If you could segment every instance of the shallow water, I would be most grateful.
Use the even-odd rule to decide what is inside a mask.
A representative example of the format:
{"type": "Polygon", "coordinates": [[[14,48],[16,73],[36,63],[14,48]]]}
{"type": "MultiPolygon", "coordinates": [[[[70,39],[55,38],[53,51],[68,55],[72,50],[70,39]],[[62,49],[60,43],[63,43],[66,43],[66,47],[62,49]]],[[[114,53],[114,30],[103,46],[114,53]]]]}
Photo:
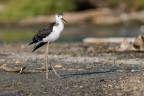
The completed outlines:
{"type": "MultiPolygon", "coordinates": [[[[100,26],[88,24],[80,24],[78,25],[66,25],[64,31],[61,35],[61,37],[56,41],[59,42],[81,42],[84,38],[89,37],[122,37],[134,37],[141,33],[140,28],[142,27],[137,25],[130,26],[122,25],[104,26],[100,26]]],[[[22,41],[26,42],[30,41],[33,36],[39,27],[44,25],[39,25],[35,26],[0,26],[0,42],[15,42],[22,41]]]]}

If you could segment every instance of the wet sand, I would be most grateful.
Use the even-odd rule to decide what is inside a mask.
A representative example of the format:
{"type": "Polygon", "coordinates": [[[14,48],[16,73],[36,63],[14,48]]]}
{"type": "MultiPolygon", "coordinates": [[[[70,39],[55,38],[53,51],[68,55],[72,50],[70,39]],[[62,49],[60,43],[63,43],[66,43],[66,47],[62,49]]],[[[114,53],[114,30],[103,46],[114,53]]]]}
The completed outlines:
{"type": "Polygon", "coordinates": [[[49,81],[45,77],[45,72],[30,72],[27,70],[35,70],[45,63],[44,54],[43,54],[45,46],[39,50],[31,54],[32,47],[25,44],[17,43],[19,44],[1,44],[0,50],[0,65],[7,64],[12,67],[17,66],[21,67],[26,66],[25,71],[21,74],[14,72],[7,72],[3,70],[0,70],[0,96],[58,96],[143,96],[144,94],[144,62],[143,64],[144,53],[139,51],[139,52],[128,51],[120,52],[117,51],[116,48],[118,44],[109,43],[107,44],[102,43],[96,44],[72,43],[66,44],[68,43],[54,43],[50,45],[49,59],[49,63],[53,64],[53,65],[59,74],[62,78],[57,78],[51,70],[49,73],[49,81]]]}

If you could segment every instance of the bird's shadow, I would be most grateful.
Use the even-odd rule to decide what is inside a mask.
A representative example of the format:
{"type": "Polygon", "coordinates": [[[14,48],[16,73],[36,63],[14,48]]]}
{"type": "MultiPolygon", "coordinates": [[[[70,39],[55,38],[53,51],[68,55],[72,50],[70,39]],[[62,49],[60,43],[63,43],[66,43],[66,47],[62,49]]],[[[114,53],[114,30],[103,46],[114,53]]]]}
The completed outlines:
{"type": "Polygon", "coordinates": [[[118,71],[116,69],[113,69],[109,70],[103,71],[89,72],[82,72],[70,74],[65,75],[61,75],[62,78],[66,78],[76,76],[81,76],[86,75],[84,76],[88,75],[101,74],[113,72],[118,71]]]}

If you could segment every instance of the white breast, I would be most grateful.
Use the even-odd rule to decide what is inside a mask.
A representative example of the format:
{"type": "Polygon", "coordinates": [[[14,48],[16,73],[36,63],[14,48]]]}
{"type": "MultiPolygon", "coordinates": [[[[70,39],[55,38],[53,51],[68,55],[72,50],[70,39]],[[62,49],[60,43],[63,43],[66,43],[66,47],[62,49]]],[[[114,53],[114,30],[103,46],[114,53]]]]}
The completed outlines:
{"type": "Polygon", "coordinates": [[[43,38],[43,42],[49,42],[47,41],[51,42],[57,40],[59,37],[61,32],[63,31],[64,27],[65,26],[63,26],[57,25],[59,26],[54,26],[53,30],[54,31],[50,33],[52,34],[50,34],[45,38],[43,38]]]}

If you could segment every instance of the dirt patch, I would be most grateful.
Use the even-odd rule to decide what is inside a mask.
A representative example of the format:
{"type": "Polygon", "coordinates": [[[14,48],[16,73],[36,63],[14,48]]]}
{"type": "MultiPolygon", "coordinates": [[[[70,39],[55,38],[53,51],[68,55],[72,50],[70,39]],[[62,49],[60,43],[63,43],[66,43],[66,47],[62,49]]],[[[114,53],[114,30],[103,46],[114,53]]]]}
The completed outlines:
{"type": "Polygon", "coordinates": [[[63,95],[67,96],[71,95],[72,96],[119,96],[123,95],[128,96],[126,95],[133,96],[140,96],[144,95],[144,72],[143,70],[144,66],[143,59],[144,55],[143,52],[136,52],[131,51],[119,52],[114,49],[119,45],[110,43],[106,44],[102,43],[96,44],[71,43],[70,44],[64,43],[54,43],[50,45],[49,59],[49,63],[53,64],[55,68],[59,74],[62,78],[55,76],[53,72],[49,71],[49,76],[50,80],[45,80],[45,72],[29,72],[26,70],[34,70],[44,64],[44,47],[34,53],[31,53],[32,48],[26,44],[2,44],[0,48],[0,65],[5,64],[9,66],[20,67],[26,66],[25,71],[21,74],[14,72],[7,72],[3,70],[0,70],[0,77],[1,75],[0,84],[0,95],[5,96],[5,95],[9,96],[14,95],[12,96],[18,95],[29,96],[27,95],[34,96],[63,96],[63,95]]]}

